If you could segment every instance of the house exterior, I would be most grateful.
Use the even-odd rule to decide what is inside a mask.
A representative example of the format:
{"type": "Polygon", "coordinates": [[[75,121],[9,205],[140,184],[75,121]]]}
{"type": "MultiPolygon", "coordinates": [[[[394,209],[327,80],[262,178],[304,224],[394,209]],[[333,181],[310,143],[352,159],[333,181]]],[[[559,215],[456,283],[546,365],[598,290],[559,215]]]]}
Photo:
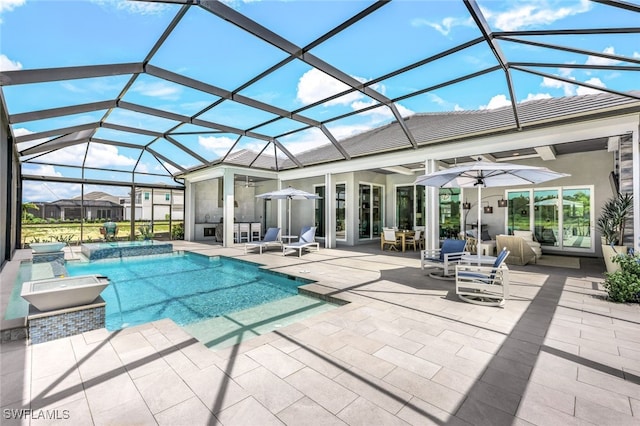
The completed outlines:
{"type": "MultiPolygon", "coordinates": [[[[135,220],[151,221],[168,220],[170,216],[174,220],[183,220],[184,216],[184,195],[183,191],[167,189],[147,188],[136,187],[134,196],[135,202],[134,204],[135,220]]],[[[123,206],[125,220],[131,220],[132,212],[131,197],[120,197],[119,202],[123,206]]]]}
{"type": "Polygon", "coordinates": [[[62,199],[51,202],[33,202],[39,209],[28,209],[27,211],[35,216],[43,219],[58,220],[73,220],[78,221],[82,219],[88,221],[100,219],[118,221],[123,220],[123,208],[119,202],[118,197],[102,192],[96,191],[84,195],[84,197],[76,197],[68,199],[62,199]]]}
{"type": "MultiPolygon", "coordinates": [[[[288,186],[320,194],[323,199],[316,201],[293,201],[291,214],[293,234],[304,225],[314,224],[326,247],[361,244],[378,239],[383,226],[406,228],[425,227],[428,246],[437,247],[440,239],[473,227],[477,220],[476,190],[427,188],[413,184],[418,176],[443,168],[480,159],[545,167],[571,176],[541,185],[483,189],[481,203],[493,212],[482,216],[482,222],[491,237],[521,229],[533,230],[541,241],[543,251],[586,256],[601,256],[599,232],[595,225],[601,205],[618,191],[635,194],[634,212],[625,241],[638,247],[640,232],[640,158],[638,136],[640,121],[640,101],[604,93],[519,103],[522,130],[514,129],[510,122],[511,108],[415,115],[405,120],[405,124],[416,137],[417,148],[408,147],[401,127],[396,122],[340,142],[352,158],[340,159],[331,145],[296,154],[302,168],[282,158],[283,170],[278,172],[256,168],[255,153],[245,152],[236,156],[234,165],[220,164],[180,175],[185,179],[185,238],[193,240],[201,238],[195,226],[206,218],[233,217],[238,221],[260,221],[266,226],[284,226],[287,217],[286,204],[275,200],[269,203],[256,202],[255,195],[288,186]],[[245,187],[237,176],[250,175],[260,182],[254,187],[245,187]],[[473,207],[465,210],[465,202],[473,207]]],[[[233,241],[230,222],[225,221],[225,243],[233,241]]]]}

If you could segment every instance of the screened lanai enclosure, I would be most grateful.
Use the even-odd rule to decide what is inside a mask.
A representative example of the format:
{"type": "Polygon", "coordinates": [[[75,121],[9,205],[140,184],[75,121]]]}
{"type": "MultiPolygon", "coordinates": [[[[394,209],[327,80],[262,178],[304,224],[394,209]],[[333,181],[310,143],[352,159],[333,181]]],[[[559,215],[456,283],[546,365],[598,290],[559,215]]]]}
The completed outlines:
{"type": "MultiPolygon", "coordinates": [[[[449,112],[465,118],[467,111],[504,111],[491,125],[493,132],[518,132],[536,118],[522,113],[527,102],[600,92],[624,102],[640,100],[640,3],[631,1],[590,1],[504,2],[480,0],[438,1],[305,1],[233,2],[163,1],[28,2],[2,7],[1,12],[0,92],[2,112],[3,211],[9,211],[1,226],[6,233],[5,250],[15,246],[23,203],[47,203],[76,199],[81,210],[96,201],[87,195],[102,192],[130,209],[129,221],[151,220],[135,207],[137,194],[151,193],[172,204],[177,197],[185,203],[183,175],[197,170],[224,165],[241,169],[238,186],[262,172],[278,172],[366,157],[375,153],[414,150],[428,144],[455,141],[456,133],[425,131],[409,126],[410,117],[449,112]],[[381,128],[393,128],[393,136],[373,145],[367,142],[370,134],[381,128]]],[[[180,222],[184,218],[170,206],[168,220],[180,222]]],[[[471,120],[464,132],[473,134],[478,123],[471,120]]]]}

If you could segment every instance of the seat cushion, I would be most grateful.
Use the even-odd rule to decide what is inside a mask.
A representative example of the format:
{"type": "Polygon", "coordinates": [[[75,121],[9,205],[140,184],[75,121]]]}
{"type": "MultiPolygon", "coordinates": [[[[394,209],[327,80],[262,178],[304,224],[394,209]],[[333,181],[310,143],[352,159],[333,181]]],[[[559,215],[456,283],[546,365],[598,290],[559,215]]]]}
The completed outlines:
{"type": "Polygon", "coordinates": [[[528,242],[532,242],[534,241],[533,237],[533,233],[530,231],[522,231],[514,230],[513,233],[514,236],[520,237],[524,239],[524,240],[528,242]]]}

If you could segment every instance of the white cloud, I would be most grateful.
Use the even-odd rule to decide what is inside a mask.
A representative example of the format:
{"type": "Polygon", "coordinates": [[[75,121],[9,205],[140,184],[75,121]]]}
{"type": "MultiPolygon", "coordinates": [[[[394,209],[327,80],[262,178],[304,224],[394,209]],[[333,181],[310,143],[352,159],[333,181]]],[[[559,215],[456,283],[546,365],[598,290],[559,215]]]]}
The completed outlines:
{"type": "Polygon", "coordinates": [[[172,85],[168,84],[164,82],[140,82],[133,86],[132,90],[143,95],[153,97],[170,100],[178,100],[181,90],[180,86],[172,85]]]}
{"type": "Polygon", "coordinates": [[[592,6],[588,0],[581,0],[571,5],[566,5],[567,2],[560,3],[567,6],[558,7],[551,2],[545,1],[541,2],[509,3],[513,8],[503,11],[494,11],[481,7],[482,11],[492,27],[500,30],[511,31],[544,26],[565,18],[571,16],[586,12],[590,10],[592,6]]]}
{"type": "MultiPolygon", "coordinates": [[[[587,60],[585,64],[588,65],[614,65],[620,63],[620,61],[612,59],[595,56],[588,56],[587,60]]],[[[614,47],[611,46],[604,49],[603,53],[611,55],[615,55],[614,47]]]]}
{"type": "Polygon", "coordinates": [[[423,18],[416,18],[411,21],[411,25],[415,27],[424,26],[428,26],[434,29],[439,32],[444,36],[448,36],[452,29],[457,26],[473,26],[473,21],[471,17],[467,18],[446,17],[440,22],[433,22],[423,18]]]}
{"type": "Polygon", "coordinates": [[[94,3],[104,7],[112,7],[118,10],[141,15],[150,15],[162,13],[164,11],[169,9],[170,5],[166,4],[153,2],[129,1],[113,0],[90,0],[94,3]]]}
{"type": "Polygon", "coordinates": [[[440,106],[445,110],[462,111],[464,111],[464,108],[460,107],[459,104],[453,104],[432,93],[428,93],[427,95],[430,101],[440,106]]]}
{"type": "Polygon", "coordinates": [[[548,93],[537,93],[535,94],[529,93],[525,99],[520,102],[521,103],[522,103],[534,100],[549,99],[553,97],[548,93]]]}
{"type": "Polygon", "coordinates": [[[0,54],[0,71],[10,71],[19,70],[23,68],[22,64],[20,62],[14,61],[13,61],[3,54],[0,54]]]}
{"type": "MultiPolygon", "coordinates": [[[[91,167],[124,166],[133,166],[137,163],[135,159],[119,154],[116,146],[104,144],[91,143],[87,155],[86,164],[91,167]]],[[[84,155],[84,146],[82,145],[72,146],[69,150],[69,155],[80,154],[84,155]]]]}
{"type": "Polygon", "coordinates": [[[226,136],[220,137],[210,136],[206,137],[198,136],[198,144],[208,151],[212,152],[218,157],[225,155],[235,142],[235,138],[225,137],[226,136]]]}
{"type": "Polygon", "coordinates": [[[504,94],[500,94],[492,97],[487,105],[482,105],[478,108],[481,110],[488,109],[495,109],[511,105],[511,101],[507,99],[505,95],[504,94]]]}
{"type": "MultiPolygon", "coordinates": [[[[555,88],[562,89],[565,96],[571,96],[575,94],[575,85],[570,83],[550,78],[544,77],[541,85],[542,87],[555,88]]],[[[575,80],[575,78],[571,76],[564,76],[566,77],[575,80]]]]}
{"type": "MultiPolygon", "coordinates": [[[[306,72],[300,77],[297,88],[297,99],[305,105],[313,103],[330,96],[348,90],[349,86],[337,80],[321,71],[314,68],[306,72]]],[[[355,101],[363,98],[362,93],[355,91],[348,94],[324,103],[325,106],[338,105],[348,105],[355,101]]]]}
{"type": "Polygon", "coordinates": [[[0,0],[0,13],[14,10],[17,7],[19,7],[25,4],[26,0],[0,0]]]}
{"type": "Polygon", "coordinates": [[[62,173],[56,171],[54,166],[50,165],[37,164],[33,164],[25,163],[23,166],[23,173],[31,175],[42,176],[48,176],[63,177],[62,173]]]}
{"type": "MultiPolygon", "coordinates": [[[[579,95],[593,94],[602,93],[602,91],[582,86],[578,86],[576,90],[576,94],[579,95]]],[[[598,78],[593,77],[585,82],[585,83],[590,84],[594,86],[606,88],[606,85],[598,78]]]]}
{"type": "MultiPolygon", "coordinates": [[[[285,146],[288,151],[295,155],[299,153],[311,150],[330,143],[330,142],[321,130],[316,128],[311,128],[311,129],[291,136],[280,138],[280,142],[285,146]]],[[[339,141],[341,138],[338,133],[334,132],[338,127],[328,129],[339,141]]]]}
{"type": "Polygon", "coordinates": [[[635,52],[634,50],[633,54],[633,58],[640,59],[640,52],[635,52]]]}

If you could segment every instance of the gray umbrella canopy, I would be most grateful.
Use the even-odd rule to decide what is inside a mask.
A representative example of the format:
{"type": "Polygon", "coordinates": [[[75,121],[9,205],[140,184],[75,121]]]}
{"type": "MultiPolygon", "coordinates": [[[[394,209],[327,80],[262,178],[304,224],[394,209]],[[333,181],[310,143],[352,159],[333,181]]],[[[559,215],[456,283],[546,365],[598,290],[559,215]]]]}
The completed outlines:
{"type": "Polygon", "coordinates": [[[291,187],[288,187],[283,189],[269,192],[257,195],[256,194],[256,198],[271,199],[287,199],[288,201],[287,211],[288,221],[287,235],[290,235],[291,229],[291,200],[316,199],[322,198],[316,194],[311,193],[291,187]]]}
{"type": "Polygon", "coordinates": [[[415,185],[420,185],[443,188],[477,188],[478,196],[477,210],[478,218],[478,242],[481,243],[481,187],[498,187],[536,184],[563,177],[571,176],[568,174],[556,172],[543,167],[528,166],[509,163],[497,163],[481,161],[458,166],[424,175],[415,180],[415,185]]]}

